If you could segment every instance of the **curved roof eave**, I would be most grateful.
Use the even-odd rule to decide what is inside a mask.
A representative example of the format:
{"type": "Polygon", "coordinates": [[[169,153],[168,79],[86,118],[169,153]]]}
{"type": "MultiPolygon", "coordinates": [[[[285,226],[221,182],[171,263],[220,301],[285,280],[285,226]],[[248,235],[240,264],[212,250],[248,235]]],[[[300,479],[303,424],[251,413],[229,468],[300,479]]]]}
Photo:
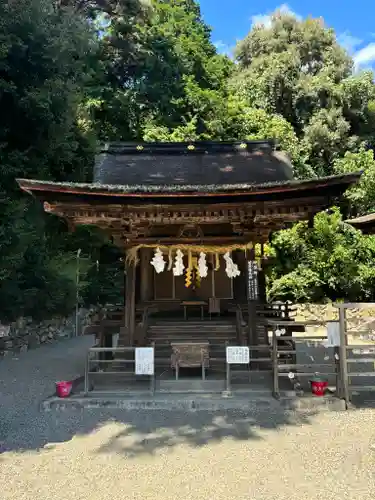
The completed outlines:
{"type": "Polygon", "coordinates": [[[294,180],[256,184],[192,185],[119,185],[92,183],[77,183],[45,181],[32,179],[15,179],[22,190],[29,193],[61,193],[90,196],[91,195],[107,197],[112,196],[121,197],[146,198],[197,197],[252,195],[282,192],[301,191],[309,189],[318,189],[322,187],[339,186],[347,187],[358,182],[362,172],[351,173],[306,180],[294,180]]]}

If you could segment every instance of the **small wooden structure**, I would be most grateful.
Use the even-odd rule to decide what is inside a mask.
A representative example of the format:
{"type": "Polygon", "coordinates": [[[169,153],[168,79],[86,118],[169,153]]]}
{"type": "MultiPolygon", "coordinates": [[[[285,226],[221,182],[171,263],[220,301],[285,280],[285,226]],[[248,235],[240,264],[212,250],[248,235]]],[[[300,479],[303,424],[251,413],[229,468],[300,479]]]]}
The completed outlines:
{"type": "Polygon", "coordinates": [[[209,367],[209,342],[172,342],[171,345],[172,350],[171,361],[171,367],[175,370],[176,380],[178,380],[180,368],[189,368],[202,367],[202,379],[205,379],[205,369],[209,367]]]}
{"type": "MultiPolygon", "coordinates": [[[[265,304],[265,246],[272,233],[299,221],[312,219],[316,213],[333,205],[351,185],[358,181],[360,172],[310,180],[294,180],[293,168],[286,155],[278,151],[273,141],[241,141],[236,142],[146,143],[135,144],[115,143],[104,145],[96,162],[93,183],[74,183],[24,179],[17,180],[21,189],[33,195],[43,203],[44,211],[65,218],[71,228],[79,224],[92,224],[101,227],[124,252],[126,282],[125,289],[125,305],[119,342],[120,346],[148,345],[150,330],[158,319],[150,317],[149,310],[164,311],[166,316],[181,313],[181,319],[175,323],[176,341],[183,328],[185,339],[190,335],[183,324],[182,308],[195,302],[204,309],[206,304],[219,304],[220,317],[233,319],[237,326],[237,343],[255,346],[269,340],[260,334],[258,311],[265,304]],[[162,272],[157,272],[150,264],[158,247],[166,264],[162,272]],[[172,272],[178,249],[183,253],[183,273],[172,272]],[[207,268],[204,277],[198,259],[202,257],[207,268]],[[238,272],[235,276],[229,273],[231,266],[238,272]]],[[[199,334],[199,326],[191,330],[191,336],[199,334]]],[[[184,355],[180,349],[180,367],[184,355]]]]}
{"type": "Polygon", "coordinates": [[[371,213],[369,214],[357,217],[352,219],[346,220],[347,223],[351,225],[355,228],[361,230],[363,234],[368,234],[366,235],[374,234],[375,232],[375,213],[371,213]]]}

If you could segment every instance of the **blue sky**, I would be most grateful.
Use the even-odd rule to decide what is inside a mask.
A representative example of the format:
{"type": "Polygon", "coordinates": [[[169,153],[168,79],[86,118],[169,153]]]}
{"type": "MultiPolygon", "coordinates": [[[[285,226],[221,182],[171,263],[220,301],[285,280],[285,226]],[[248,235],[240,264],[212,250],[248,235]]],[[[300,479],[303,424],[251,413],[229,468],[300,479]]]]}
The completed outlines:
{"type": "Polygon", "coordinates": [[[287,2],[266,0],[256,2],[249,0],[200,0],[201,9],[204,19],[212,28],[212,39],[220,52],[231,52],[237,40],[243,38],[248,32],[254,23],[267,21],[267,16],[276,9],[293,12],[297,17],[306,17],[310,15],[314,17],[323,17],[327,25],[334,28],[340,42],[353,56],[357,69],[363,69],[375,66],[375,0],[291,0],[287,2]]]}

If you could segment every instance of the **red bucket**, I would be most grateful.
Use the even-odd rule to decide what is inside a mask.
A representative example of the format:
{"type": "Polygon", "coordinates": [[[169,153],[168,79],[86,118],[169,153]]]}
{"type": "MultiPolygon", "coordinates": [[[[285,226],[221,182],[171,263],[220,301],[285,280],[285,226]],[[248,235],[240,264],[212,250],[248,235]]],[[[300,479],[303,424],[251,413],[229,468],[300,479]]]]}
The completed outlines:
{"type": "Polygon", "coordinates": [[[328,381],[321,378],[315,378],[311,380],[310,379],[312,394],[319,397],[320,397],[324,396],[327,388],[328,386],[328,381]]]}
{"type": "Polygon", "coordinates": [[[72,388],[72,382],[70,381],[59,381],[61,382],[56,382],[56,392],[57,396],[61,398],[65,398],[69,396],[71,392],[72,388]]]}

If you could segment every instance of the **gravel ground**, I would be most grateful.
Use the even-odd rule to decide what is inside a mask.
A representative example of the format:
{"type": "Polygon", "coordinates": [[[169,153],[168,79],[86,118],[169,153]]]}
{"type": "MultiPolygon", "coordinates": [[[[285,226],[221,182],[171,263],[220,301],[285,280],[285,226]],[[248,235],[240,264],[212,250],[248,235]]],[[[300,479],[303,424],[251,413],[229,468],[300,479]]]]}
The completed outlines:
{"type": "Polygon", "coordinates": [[[234,499],[281,500],[350,499],[373,500],[375,496],[375,450],[370,449],[374,438],[375,412],[370,410],[341,413],[327,413],[305,418],[265,414],[244,415],[232,412],[224,414],[200,412],[186,414],[153,412],[143,413],[86,411],[81,413],[46,414],[42,428],[33,423],[28,434],[28,448],[32,444],[30,438],[35,440],[35,450],[14,449],[0,455],[0,484],[2,500],[106,500],[132,499],[137,500],[221,500],[234,499]],[[37,449],[44,439],[46,443],[42,449],[37,449]]]}
{"type": "MultiPolygon", "coordinates": [[[[45,345],[33,350],[0,360],[0,451],[6,447],[10,437],[15,433],[15,439],[18,439],[19,431],[22,427],[26,433],[32,428],[34,418],[39,422],[39,403],[53,393],[55,389],[55,382],[59,380],[70,380],[83,374],[85,354],[94,341],[92,336],[84,336],[71,339],[66,339],[50,345],[45,345]]],[[[27,446],[26,439],[24,439],[25,446],[27,446]]]]}
{"type": "Polygon", "coordinates": [[[52,392],[54,380],[81,367],[79,352],[85,348],[80,339],[26,354],[24,362],[8,360],[0,364],[0,417],[2,449],[0,453],[0,496],[2,500],[177,500],[253,500],[375,499],[375,421],[375,411],[370,409],[339,413],[324,413],[313,415],[288,415],[283,413],[257,412],[246,414],[239,412],[135,412],[90,410],[40,413],[38,407],[40,400],[52,392]]]}

